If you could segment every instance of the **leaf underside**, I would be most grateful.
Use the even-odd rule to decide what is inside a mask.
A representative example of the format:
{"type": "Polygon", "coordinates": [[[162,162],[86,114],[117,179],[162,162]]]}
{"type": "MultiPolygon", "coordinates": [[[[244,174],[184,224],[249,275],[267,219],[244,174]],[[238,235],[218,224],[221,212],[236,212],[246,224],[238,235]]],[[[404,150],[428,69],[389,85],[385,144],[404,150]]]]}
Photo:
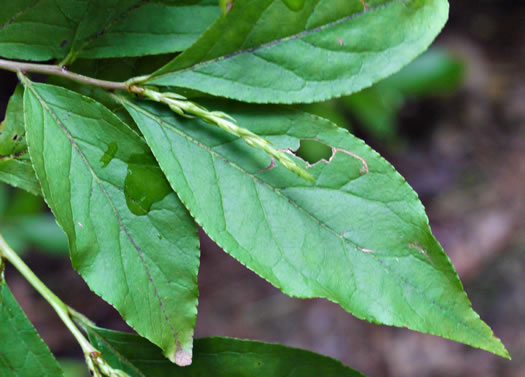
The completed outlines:
{"type": "Polygon", "coordinates": [[[86,281],[92,290],[118,309],[122,316],[137,332],[162,348],[168,358],[180,364],[191,362],[192,338],[195,323],[197,299],[197,273],[199,262],[199,244],[196,227],[190,216],[170,188],[144,141],[108,110],[93,100],[62,88],[27,82],[24,102],[27,136],[30,155],[46,201],[68,237],[73,265],[86,281]]]}
{"type": "Polygon", "coordinates": [[[108,362],[114,367],[125,371],[132,377],[164,377],[168,376],[193,377],[201,377],[213,375],[215,377],[269,377],[309,377],[313,376],[334,377],[365,377],[361,373],[346,367],[336,360],[310,352],[274,344],[217,337],[211,338],[195,339],[195,345],[194,362],[191,366],[183,368],[178,367],[168,362],[162,356],[159,349],[144,339],[135,335],[97,328],[89,328],[88,332],[91,340],[102,353],[108,362]]]}
{"type": "Polygon", "coordinates": [[[425,50],[441,30],[448,16],[448,0],[370,0],[365,12],[361,0],[308,0],[300,11],[290,10],[282,0],[238,0],[227,15],[218,19],[195,44],[165,66],[144,80],[149,84],[182,87],[247,102],[264,103],[296,103],[315,102],[353,93],[365,88],[397,71],[425,50]]]}
{"type": "Polygon", "coordinates": [[[40,337],[10,292],[8,287],[3,278],[0,278],[0,373],[1,377],[56,377],[63,376],[63,372],[47,346],[40,337]]]}
{"type": "Polygon", "coordinates": [[[235,104],[224,104],[216,101],[205,105],[232,115],[241,126],[269,139],[278,148],[291,151],[298,149],[301,139],[317,141],[333,149],[330,161],[322,161],[307,169],[316,179],[315,184],[305,181],[279,165],[273,167],[267,155],[197,119],[181,119],[165,108],[143,102],[126,102],[126,107],[136,122],[172,186],[195,219],[224,250],[288,295],[302,298],[323,297],[335,302],[357,317],[373,322],[404,327],[441,336],[507,356],[505,348],[473,310],[449,259],[431,233],[425,211],[416,194],[392,166],[360,140],[324,119],[282,107],[235,104]]]}

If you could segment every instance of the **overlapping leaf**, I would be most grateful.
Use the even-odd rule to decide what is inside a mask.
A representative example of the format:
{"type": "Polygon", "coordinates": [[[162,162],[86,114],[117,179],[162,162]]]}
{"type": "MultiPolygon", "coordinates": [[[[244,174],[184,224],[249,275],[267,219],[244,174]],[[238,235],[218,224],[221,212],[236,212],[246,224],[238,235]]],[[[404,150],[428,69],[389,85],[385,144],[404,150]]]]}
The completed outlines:
{"type": "Polygon", "coordinates": [[[35,195],[41,195],[40,187],[31,164],[30,158],[27,153],[27,146],[25,140],[25,134],[23,108],[23,87],[19,85],[10,99],[6,114],[5,120],[0,125],[0,180],[16,187],[21,188],[35,195]]]}
{"type": "Polygon", "coordinates": [[[16,59],[35,60],[46,60],[54,58],[62,58],[67,55],[90,58],[136,56],[166,53],[180,51],[191,45],[219,14],[218,6],[208,0],[198,1],[193,4],[182,4],[176,1],[114,0],[3,0],[0,16],[0,56],[16,59]]]}
{"type": "Polygon", "coordinates": [[[195,322],[197,298],[197,272],[199,261],[198,239],[193,221],[170,188],[144,141],[108,110],[93,100],[62,88],[27,82],[24,104],[29,151],[46,200],[68,237],[72,263],[94,291],[117,308],[127,322],[141,334],[162,348],[167,357],[180,364],[191,363],[192,335],[195,322]]]}
{"type": "Polygon", "coordinates": [[[368,0],[368,9],[364,11],[361,0],[317,0],[305,1],[302,7],[288,7],[283,0],[236,0],[232,9],[227,15],[222,17],[191,47],[167,65],[144,80],[150,84],[175,86],[195,89],[204,92],[248,102],[265,103],[292,103],[320,101],[358,91],[395,72],[408,63],[427,48],[442,28],[448,16],[448,0],[368,0]]]}
{"type": "Polygon", "coordinates": [[[0,276],[0,375],[3,377],[59,377],[64,375],[57,362],[28,319],[10,292],[2,276],[0,276]]]}
{"type": "Polygon", "coordinates": [[[197,119],[181,119],[168,110],[153,104],[125,102],[126,107],[135,120],[172,186],[198,223],[224,250],[289,295],[303,298],[324,297],[339,304],[357,317],[379,323],[404,327],[441,336],[485,349],[503,356],[508,356],[504,347],[487,326],[472,309],[449,259],[431,233],[424,210],[416,194],[392,166],[360,140],[323,119],[279,107],[207,104],[232,115],[240,125],[271,140],[278,148],[297,150],[302,139],[319,142],[332,148],[332,158],[310,167],[309,171],[316,179],[315,184],[304,180],[279,165],[272,167],[269,157],[197,119]]]}
{"type": "Polygon", "coordinates": [[[107,361],[114,367],[125,371],[132,377],[164,377],[168,376],[193,377],[239,377],[243,376],[258,377],[310,377],[314,376],[331,377],[364,377],[361,373],[344,366],[339,362],[330,358],[306,351],[273,344],[226,338],[205,338],[195,340],[194,362],[191,367],[181,368],[175,366],[162,357],[159,349],[144,339],[134,335],[97,328],[89,328],[88,332],[91,340],[102,352],[107,361]]]}

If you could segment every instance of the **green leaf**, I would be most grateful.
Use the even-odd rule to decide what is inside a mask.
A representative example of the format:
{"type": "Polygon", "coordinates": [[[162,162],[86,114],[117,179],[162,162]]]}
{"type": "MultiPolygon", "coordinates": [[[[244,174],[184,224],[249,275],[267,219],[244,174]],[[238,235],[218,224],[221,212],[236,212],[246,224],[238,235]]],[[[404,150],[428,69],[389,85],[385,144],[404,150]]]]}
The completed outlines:
{"type": "Polygon", "coordinates": [[[25,140],[24,115],[23,112],[23,86],[19,85],[10,99],[6,113],[6,118],[0,125],[0,180],[11,185],[25,190],[35,195],[41,195],[40,186],[36,177],[29,158],[27,154],[27,146],[25,140]]]}
{"type": "Polygon", "coordinates": [[[90,0],[86,14],[79,27],[85,29],[84,33],[74,49],[73,54],[87,58],[101,58],[152,55],[181,51],[190,46],[213,22],[219,14],[219,10],[216,4],[197,4],[186,6],[182,6],[174,1],[149,2],[142,0],[127,0],[113,1],[115,8],[108,11],[107,0],[90,0]]]}
{"type": "Polygon", "coordinates": [[[26,151],[27,147],[25,140],[24,113],[23,112],[23,97],[24,89],[22,85],[18,85],[15,90],[9,101],[4,121],[0,125],[0,156],[8,156],[20,153],[26,151]]]}
{"type": "MultiPolygon", "coordinates": [[[[67,46],[73,38],[75,27],[74,23],[68,18],[67,14],[61,11],[60,3],[66,1],[46,0],[2,0],[2,11],[0,15],[0,55],[7,58],[29,60],[48,60],[53,58],[62,57],[67,53],[67,46]]],[[[75,4],[81,5],[77,0],[75,4]]]]}
{"type": "Polygon", "coordinates": [[[331,161],[321,161],[307,169],[316,179],[315,184],[300,178],[280,165],[272,167],[267,155],[252,148],[197,119],[181,119],[165,108],[148,103],[125,102],[126,107],[135,120],[172,186],[195,219],[213,240],[227,252],[288,295],[302,298],[323,297],[340,304],[345,309],[359,318],[373,322],[404,327],[441,336],[485,349],[507,358],[507,352],[499,340],[473,310],[448,257],[431,233],[425,211],[416,194],[391,165],[360,140],[322,118],[280,107],[235,104],[228,106],[215,104],[215,109],[233,116],[240,125],[272,141],[277,148],[297,150],[301,139],[317,141],[332,148],[331,161]]]}
{"type": "Polygon", "coordinates": [[[63,372],[47,346],[42,340],[12,295],[3,279],[3,274],[0,278],[0,373],[1,377],[54,377],[63,376],[63,372]]]}
{"type": "Polygon", "coordinates": [[[399,70],[427,48],[442,28],[448,16],[448,0],[370,0],[368,11],[364,11],[360,0],[308,0],[300,10],[292,10],[281,0],[238,0],[228,14],[220,19],[191,47],[163,68],[142,80],[149,84],[164,85],[195,89],[203,92],[248,102],[263,103],[291,103],[323,101],[330,98],[354,93],[399,70]]]}
{"type": "Polygon", "coordinates": [[[181,368],[173,365],[163,358],[159,349],[144,339],[136,335],[96,328],[88,328],[88,333],[93,344],[100,350],[107,361],[114,367],[125,371],[132,377],[158,377],[175,376],[202,377],[206,376],[223,377],[291,377],[310,377],[314,376],[325,377],[365,377],[361,373],[346,367],[336,360],[307,351],[286,347],[282,345],[218,337],[195,339],[194,363],[190,367],[181,368]]]}
{"type": "Polygon", "coordinates": [[[13,186],[27,191],[35,195],[42,195],[39,183],[35,175],[29,156],[25,154],[20,156],[10,157],[0,157],[0,180],[13,186]]]}
{"type": "Polygon", "coordinates": [[[66,56],[91,58],[137,56],[175,52],[183,50],[192,44],[220,13],[218,7],[204,0],[192,5],[182,5],[178,2],[169,1],[119,0],[3,0],[0,18],[0,55],[8,58],[30,60],[47,60],[66,56]]]}
{"type": "Polygon", "coordinates": [[[195,323],[197,298],[197,272],[199,261],[199,244],[196,227],[191,218],[169,186],[144,141],[107,109],[93,100],[62,88],[44,84],[38,84],[25,80],[26,88],[24,103],[29,151],[46,200],[67,235],[73,264],[93,291],[117,308],[125,320],[139,333],[161,347],[169,359],[180,364],[191,362],[192,336],[195,323]]]}

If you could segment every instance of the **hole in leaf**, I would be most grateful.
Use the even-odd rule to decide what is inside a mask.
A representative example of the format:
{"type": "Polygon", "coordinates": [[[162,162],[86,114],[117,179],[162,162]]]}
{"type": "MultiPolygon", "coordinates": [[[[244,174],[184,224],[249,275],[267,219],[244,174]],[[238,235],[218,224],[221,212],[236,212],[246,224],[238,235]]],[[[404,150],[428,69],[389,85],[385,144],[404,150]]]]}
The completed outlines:
{"type": "Polygon", "coordinates": [[[305,139],[300,141],[300,147],[295,154],[299,157],[311,164],[314,164],[323,159],[327,161],[329,160],[332,154],[332,148],[325,144],[316,140],[305,139]]]}
{"type": "Polygon", "coordinates": [[[16,141],[18,139],[18,135],[16,134],[15,134],[12,139],[14,141],[16,141]]]}

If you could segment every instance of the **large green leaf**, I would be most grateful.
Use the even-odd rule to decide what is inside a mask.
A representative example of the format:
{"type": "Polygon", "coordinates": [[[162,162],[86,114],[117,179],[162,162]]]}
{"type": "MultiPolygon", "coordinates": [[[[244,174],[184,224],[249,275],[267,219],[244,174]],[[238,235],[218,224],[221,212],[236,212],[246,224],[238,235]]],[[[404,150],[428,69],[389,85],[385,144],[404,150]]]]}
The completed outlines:
{"type": "Polygon", "coordinates": [[[30,154],[46,200],[67,235],[73,264],[94,291],[117,308],[125,320],[142,335],[161,347],[170,359],[180,364],[191,363],[192,336],[195,323],[197,298],[197,272],[199,261],[198,237],[195,224],[170,188],[144,141],[107,109],[93,100],[62,88],[26,81],[25,108],[27,136],[30,154]]]}
{"type": "Polygon", "coordinates": [[[346,367],[336,360],[310,352],[274,344],[226,338],[210,338],[196,339],[195,343],[194,362],[190,367],[182,368],[175,366],[162,357],[159,349],[144,339],[136,335],[118,332],[97,328],[89,328],[88,332],[92,342],[103,354],[107,361],[114,367],[125,371],[132,377],[165,377],[169,376],[192,377],[296,377],[365,377],[361,373],[346,367]]]}
{"type": "Polygon", "coordinates": [[[63,376],[61,369],[47,346],[42,340],[10,292],[2,276],[0,276],[0,375],[3,377],[54,377],[63,376]]]}
{"type": "Polygon", "coordinates": [[[27,146],[25,140],[24,115],[23,112],[23,86],[19,85],[11,97],[7,108],[5,120],[0,125],[0,180],[16,187],[21,188],[35,195],[41,195],[40,186],[33,170],[30,159],[27,153],[27,146]]]}
{"type": "Polygon", "coordinates": [[[219,14],[219,7],[207,0],[199,1],[192,5],[182,4],[178,1],[114,0],[3,0],[0,18],[0,56],[17,59],[34,60],[45,60],[65,57],[69,52],[73,56],[92,58],[134,56],[148,55],[180,51],[191,45],[219,14]]]}
{"type": "Polygon", "coordinates": [[[364,12],[361,0],[310,0],[298,11],[288,8],[282,0],[238,0],[227,15],[222,17],[191,47],[163,68],[144,80],[149,84],[166,85],[191,88],[212,94],[248,102],[265,103],[291,103],[320,101],[358,91],[395,72],[408,63],[427,48],[442,28],[448,16],[448,0],[370,0],[368,10],[364,12]]]}
{"type": "Polygon", "coordinates": [[[323,297],[335,302],[359,318],[374,322],[404,327],[445,337],[488,350],[503,356],[509,356],[499,340],[473,310],[448,257],[431,233],[425,211],[416,194],[394,168],[367,145],[344,130],[321,118],[280,107],[234,104],[214,107],[233,116],[241,126],[268,138],[278,148],[297,150],[301,139],[320,142],[333,148],[330,162],[322,161],[307,169],[316,179],[315,184],[302,179],[278,164],[272,168],[267,155],[197,119],[181,119],[168,110],[150,103],[124,102],[135,120],[172,186],[198,223],[227,252],[288,295],[304,298],[323,297]]]}

